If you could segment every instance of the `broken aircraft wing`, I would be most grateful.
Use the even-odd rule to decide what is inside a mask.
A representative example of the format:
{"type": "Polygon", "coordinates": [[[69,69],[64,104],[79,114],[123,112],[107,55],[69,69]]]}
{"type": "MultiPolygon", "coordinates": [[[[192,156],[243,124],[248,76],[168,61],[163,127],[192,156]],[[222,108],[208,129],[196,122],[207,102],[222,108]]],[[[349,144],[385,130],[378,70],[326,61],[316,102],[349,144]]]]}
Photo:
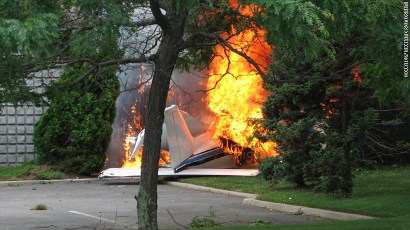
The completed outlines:
{"type": "MultiPolygon", "coordinates": [[[[160,168],[158,172],[159,176],[169,176],[208,175],[233,176],[254,176],[260,172],[255,169],[238,169],[236,166],[236,161],[234,156],[226,153],[222,150],[209,132],[207,132],[207,127],[204,123],[185,112],[178,109],[177,105],[173,105],[165,109],[164,114],[164,118],[163,133],[161,139],[161,148],[169,151],[171,162],[170,168],[160,168]]],[[[136,168],[109,168],[100,173],[99,178],[114,177],[137,177],[141,175],[141,170],[136,168]]],[[[145,130],[142,130],[136,138],[126,138],[130,141],[136,143],[130,158],[134,158],[140,147],[143,146],[145,130]]]]}
{"type": "MultiPolygon", "coordinates": [[[[159,168],[158,173],[159,176],[257,176],[260,172],[256,169],[223,169],[201,168],[191,168],[183,170],[177,173],[171,168],[159,168]]],[[[141,169],[123,168],[110,168],[105,170],[100,173],[99,178],[122,177],[141,177],[141,169]]]]}

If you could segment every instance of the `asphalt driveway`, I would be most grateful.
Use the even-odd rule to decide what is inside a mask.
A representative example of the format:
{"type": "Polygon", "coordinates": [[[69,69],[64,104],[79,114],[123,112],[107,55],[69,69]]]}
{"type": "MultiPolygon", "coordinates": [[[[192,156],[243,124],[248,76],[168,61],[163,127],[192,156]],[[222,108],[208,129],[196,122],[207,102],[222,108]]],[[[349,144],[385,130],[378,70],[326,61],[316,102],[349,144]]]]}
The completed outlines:
{"type": "MultiPolygon", "coordinates": [[[[0,230],[13,229],[17,230],[30,229],[137,229],[136,201],[134,197],[138,192],[139,185],[131,180],[115,182],[109,181],[92,180],[77,182],[61,182],[29,184],[0,185],[0,230]],[[47,206],[47,210],[32,210],[37,204],[43,204],[47,206]]],[[[160,229],[180,229],[188,226],[195,216],[205,217],[214,212],[216,216],[215,221],[223,225],[246,225],[258,221],[263,221],[273,223],[301,223],[317,221],[317,217],[290,214],[268,209],[242,204],[243,197],[213,193],[177,187],[160,183],[158,187],[158,221],[160,229]]]]}

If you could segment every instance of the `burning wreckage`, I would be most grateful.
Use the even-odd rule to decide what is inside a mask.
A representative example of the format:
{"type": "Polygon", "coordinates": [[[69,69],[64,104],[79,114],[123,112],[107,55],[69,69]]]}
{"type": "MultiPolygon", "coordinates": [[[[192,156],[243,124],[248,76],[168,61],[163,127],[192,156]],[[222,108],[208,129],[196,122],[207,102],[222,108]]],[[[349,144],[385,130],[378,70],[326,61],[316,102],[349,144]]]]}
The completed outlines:
{"type": "MultiPolygon", "coordinates": [[[[256,160],[276,155],[276,143],[269,141],[263,141],[253,137],[255,131],[265,132],[256,125],[250,124],[249,121],[263,119],[261,106],[269,93],[263,86],[263,78],[255,68],[246,59],[222,45],[216,45],[214,55],[207,71],[203,71],[208,77],[193,78],[177,73],[173,76],[174,81],[190,92],[190,96],[196,97],[194,92],[206,92],[206,98],[200,93],[198,103],[205,103],[200,107],[206,107],[209,114],[201,113],[196,114],[215,118],[209,126],[175,106],[171,106],[165,109],[164,113],[165,117],[161,141],[162,149],[167,151],[161,151],[160,167],[158,171],[159,175],[230,175],[253,176],[259,174],[258,170],[245,168],[255,164],[256,160]],[[209,128],[213,132],[208,132],[209,128]]],[[[144,130],[137,135],[134,131],[142,129],[141,125],[143,106],[137,112],[136,105],[145,105],[143,96],[146,91],[141,88],[135,92],[138,99],[132,101],[132,112],[123,117],[132,117],[132,119],[124,119],[120,121],[118,135],[113,135],[115,140],[112,147],[107,155],[107,162],[112,163],[118,158],[118,151],[124,151],[122,168],[110,168],[101,172],[100,178],[111,177],[140,176],[141,152],[140,148],[144,141],[144,130]],[[122,150],[117,150],[122,140],[122,150]],[[134,148],[132,152],[130,143],[134,143],[134,148]],[[129,136],[138,136],[133,138],[129,136]]],[[[244,53],[255,61],[263,72],[268,72],[268,66],[273,62],[272,47],[265,40],[266,31],[257,27],[244,30],[237,30],[233,24],[230,33],[220,34],[232,47],[244,53]]],[[[170,87],[170,92],[167,103],[186,104],[191,100],[184,97],[185,92],[179,92],[179,87],[170,87]]],[[[251,18],[256,9],[252,6],[236,7],[244,15],[251,18]]],[[[124,82],[133,81],[131,76],[138,75],[137,82],[142,83],[144,74],[132,74],[123,77],[124,82]]],[[[127,110],[130,106],[122,106],[123,111],[127,110]]],[[[141,66],[142,73],[146,70],[141,66]]]]}
{"type": "MultiPolygon", "coordinates": [[[[212,138],[211,133],[207,131],[208,127],[200,120],[179,109],[175,104],[165,109],[164,114],[164,119],[163,130],[161,138],[161,149],[169,151],[171,163],[166,165],[160,165],[158,176],[184,176],[207,175],[236,176],[255,176],[259,174],[258,169],[248,169],[238,168],[235,155],[225,153],[216,140],[212,138]]],[[[120,177],[139,177],[141,174],[141,169],[137,168],[109,168],[100,173],[99,178],[120,177]]],[[[128,137],[127,140],[134,143],[134,148],[130,158],[134,158],[139,149],[143,146],[144,138],[144,129],[135,137],[128,137]]],[[[252,150],[248,148],[241,148],[242,156],[242,161],[244,161],[253,154],[252,150]]],[[[235,142],[225,140],[225,144],[232,148],[239,148],[235,142]]]]}

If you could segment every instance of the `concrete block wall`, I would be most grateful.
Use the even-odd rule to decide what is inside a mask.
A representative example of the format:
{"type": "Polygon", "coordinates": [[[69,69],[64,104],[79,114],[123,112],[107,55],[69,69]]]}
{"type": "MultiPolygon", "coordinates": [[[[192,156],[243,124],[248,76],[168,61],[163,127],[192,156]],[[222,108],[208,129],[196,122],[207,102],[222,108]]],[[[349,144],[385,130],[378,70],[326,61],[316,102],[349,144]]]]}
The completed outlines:
{"type": "Polygon", "coordinates": [[[44,108],[36,107],[32,105],[27,105],[16,107],[8,104],[4,106],[0,115],[0,166],[13,165],[19,164],[27,160],[31,160],[35,159],[33,139],[34,131],[34,125],[44,112],[44,108]]]}
{"type": "MultiPolygon", "coordinates": [[[[40,118],[46,108],[41,107],[37,107],[32,104],[27,104],[16,107],[11,104],[7,104],[0,106],[0,166],[18,165],[25,161],[35,159],[34,145],[33,141],[34,131],[34,125],[40,118]]],[[[55,71],[51,73],[49,72],[37,73],[34,78],[27,81],[27,84],[32,87],[33,91],[40,93],[44,91],[44,86],[48,84],[53,80],[56,80],[59,73],[55,71]]]]}

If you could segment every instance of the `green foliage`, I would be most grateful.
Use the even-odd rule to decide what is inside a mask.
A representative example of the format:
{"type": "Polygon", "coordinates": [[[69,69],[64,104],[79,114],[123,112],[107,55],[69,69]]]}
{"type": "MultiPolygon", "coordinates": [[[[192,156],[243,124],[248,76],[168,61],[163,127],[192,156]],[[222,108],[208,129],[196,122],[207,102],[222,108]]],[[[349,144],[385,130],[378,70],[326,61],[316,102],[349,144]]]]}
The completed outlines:
{"type": "Polygon", "coordinates": [[[37,162],[28,161],[21,164],[22,165],[4,167],[0,167],[0,180],[13,180],[36,179],[45,180],[58,179],[62,179],[66,176],[61,172],[38,164],[37,162]]]}
{"type": "Polygon", "coordinates": [[[260,172],[262,176],[265,180],[269,181],[273,184],[277,184],[279,181],[283,179],[284,175],[284,169],[283,165],[282,160],[280,157],[276,156],[277,157],[268,157],[263,160],[262,161],[258,166],[260,172]]]}
{"type": "Polygon", "coordinates": [[[217,224],[213,218],[207,217],[201,217],[195,216],[192,220],[190,226],[193,228],[199,228],[212,227],[217,225],[217,224]]]}
{"type": "Polygon", "coordinates": [[[269,191],[273,188],[266,183],[265,184],[263,178],[259,175],[251,178],[249,177],[196,177],[180,178],[179,180],[185,183],[189,183],[211,187],[219,188],[227,190],[231,190],[244,192],[249,193],[259,193],[262,191],[269,191]]]}
{"type": "Polygon", "coordinates": [[[15,180],[30,173],[30,171],[34,169],[35,168],[35,164],[32,162],[25,162],[18,166],[0,167],[0,179],[3,180],[15,180]]]}
{"type": "MultiPolygon", "coordinates": [[[[283,169],[283,177],[292,182],[298,187],[302,187],[307,185],[313,186],[316,191],[336,192],[343,188],[342,177],[346,163],[344,157],[343,143],[344,137],[338,133],[338,126],[334,127],[330,126],[330,121],[326,118],[328,115],[324,109],[323,103],[326,103],[326,85],[324,81],[316,81],[312,80],[302,84],[294,84],[288,83],[284,84],[279,87],[272,87],[274,93],[268,98],[264,106],[265,119],[262,126],[271,131],[266,137],[278,144],[278,150],[280,159],[277,159],[283,169]]],[[[279,178],[275,174],[271,176],[277,181],[279,178]]]]}
{"type": "MultiPolygon", "coordinates": [[[[203,66],[211,59],[216,35],[229,31],[232,24],[237,25],[238,32],[256,24],[268,30],[267,39],[275,48],[275,62],[271,69],[274,75],[265,79],[267,86],[278,99],[269,98],[264,110],[267,120],[263,125],[270,131],[266,137],[279,143],[282,158],[289,157],[295,166],[286,165],[285,170],[294,174],[293,181],[302,184],[323,177],[328,179],[320,179],[326,190],[340,182],[337,175],[325,167],[323,171],[313,170],[317,165],[341,163],[349,166],[350,162],[337,161],[343,148],[343,154],[354,153],[361,155],[360,144],[367,140],[352,138],[364,133],[368,137],[367,127],[376,127],[370,117],[359,118],[361,112],[369,108],[382,109],[371,95],[376,95],[380,102],[393,108],[403,103],[408,110],[410,82],[401,75],[402,65],[402,2],[398,0],[381,1],[281,0],[273,1],[269,0],[241,1],[260,5],[264,9],[255,13],[255,18],[246,17],[227,6],[227,1],[165,1],[176,8],[167,12],[170,25],[186,15],[174,14],[188,11],[189,17],[176,26],[184,26],[184,41],[172,48],[179,53],[177,65],[189,69],[192,65],[203,66]],[[356,65],[360,67],[364,81],[361,85],[352,80],[351,71],[356,65]],[[324,133],[311,128],[320,124],[324,133]],[[329,111],[334,113],[327,118],[329,111]]],[[[46,114],[36,128],[36,149],[43,155],[39,158],[44,162],[65,166],[78,173],[96,169],[102,162],[102,153],[107,144],[103,136],[110,132],[108,124],[112,117],[104,98],[109,101],[116,96],[107,89],[108,82],[114,74],[114,69],[103,71],[105,67],[116,64],[134,62],[127,59],[112,61],[122,56],[117,48],[118,41],[124,39],[118,36],[118,31],[129,31],[137,36],[145,34],[135,24],[134,9],[147,1],[88,0],[58,1],[21,0],[17,1],[0,1],[0,38],[4,41],[0,46],[0,102],[7,101],[19,102],[33,96],[25,85],[25,81],[30,74],[41,69],[53,69],[65,67],[63,77],[49,95],[52,101],[50,111],[54,116],[46,114]],[[48,144],[40,143],[43,138],[48,144]]],[[[157,49],[148,46],[135,62],[143,61],[157,49]]],[[[151,40],[157,45],[161,37],[158,32],[151,40]]],[[[404,141],[397,144],[402,148],[408,147],[408,142],[404,141]]],[[[138,51],[130,50],[131,55],[139,55],[138,51]]]]}
{"type": "Polygon", "coordinates": [[[1,8],[0,13],[0,37],[2,41],[0,45],[0,56],[3,57],[24,57],[28,59],[32,56],[39,59],[46,57],[52,50],[52,46],[58,39],[58,18],[56,14],[55,8],[51,7],[50,1],[39,1],[36,4],[30,1],[17,1],[13,3],[9,1],[1,1],[0,4],[1,8]]]}
{"type": "Polygon", "coordinates": [[[280,154],[283,158],[284,165],[285,171],[285,177],[289,180],[293,182],[300,187],[305,185],[307,175],[305,175],[305,164],[311,163],[310,151],[316,150],[319,148],[319,144],[317,141],[317,131],[311,131],[313,124],[313,120],[302,119],[296,123],[290,126],[280,125],[278,130],[277,137],[278,135],[277,142],[280,149],[281,149],[280,154]]]}
{"type": "Polygon", "coordinates": [[[282,176],[300,187],[307,185],[313,186],[318,191],[335,192],[341,189],[341,177],[344,165],[343,150],[339,147],[337,142],[338,138],[334,137],[330,134],[323,134],[313,129],[315,123],[313,119],[302,119],[292,125],[287,126],[285,125],[278,126],[275,141],[278,143],[280,155],[276,161],[280,162],[279,174],[276,170],[272,176],[277,181],[281,178],[277,176],[282,176]]]}
{"type": "MultiPolygon", "coordinates": [[[[178,12],[182,10],[192,9],[193,8],[198,6],[199,1],[197,0],[177,0],[176,3],[176,9],[178,12]]],[[[210,2],[209,0],[208,3],[210,2]]]]}
{"type": "MultiPolygon", "coordinates": [[[[124,28],[130,25],[128,19],[130,11],[125,4],[117,1],[105,0],[97,2],[85,0],[86,1],[68,1],[61,4],[62,10],[57,14],[63,22],[58,30],[63,33],[62,41],[63,47],[54,46],[61,54],[62,60],[69,60],[57,82],[49,87],[44,95],[51,101],[50,106],[35,126],[35,133],[34,140],[36,153],[40,163],[52,165],[64,172],[76,174],[88,174],[99,171],[103,166],[105,159],[105,152],[111,137],[111,124],[115,116],[115,100],[119,92],[119,85],[116,74],[116,62],[106,66],[97,65],[96,63],[106,62],[123,57],[123,52],[118,46],[118,40],[120,36],[120,26],[124,28]],[[66,12],[67,8],[75,11],[70,13],[66,12]]],[[[55,65],[51,59],[50,65],[55,65]]]]}
{"type": "MultiPolygon", "coordinates": [[[[318,80],[312,80],[302,84],[294,83],[286,83],[277,88],[273,85],[267,85],[268,89],[274,93],[273,95],[267,98],[266,104],[264,112],[272,116],[274,116],[277,121],[289,119],[291,121],[312,116],[320,118],[321,114],[313,113],[321,107],[319,101],[322,100],[326,92],[324,88],[325,82],[318,80]]],[[[266,83],[269,83],[269,79],[266,79],[266,83]]]]}
{"type": "MultiPolygon", "coordinates": [[[[374,91],[374,95],[385,104],[390,104],[397,100],[401,100],[409,107],[409,89],[410,81],[403,76],[403,4],[401,0],[375,1],[370,3],[364,0],[352,1],[333,1],[329,0],[321,1],[271,1],[261,0],[257,2],[266,8],[266,13],[261,14],[261,23],[270,32],[268,37],[272,43],[276,45],[275,58],[279,65],[283,60],[284,55],[295,56],[303,65],[311,61],[314,68],[320,68],[319,63],[331,63],[339,55],[345,52],[336,46],[341,45],[348,47],[347,52],[352,61],[361,67],[365,81],[374,91]],[[322,61],[327,56],[330,60],[322,61]]],[[[286,63],[296,68],[301,65],[286,63]]],[[[335,75],[334,71],[328,75],[335,75]]],[[[322,67],[324,72],[328,69],[322,67]]],[[[344,65],[346,69],[348,63],[344,65]]]]}
{"type": "MultiPolygon", "coordinates": [[[[265,137],[278,143],[279,151],[285,170],[285,177],[299,186],[310,184],[316,189],[331,192],[341,189],[350,194],[351,181],[349,168],[358,165],[370,165],[368,159],[383,159],[385,155],[392,156],[398,152],[400,139],[385,138],[387,133],[392,133],[391,127],[383,127],[382,123],[392,118],[388,113],[379,118],[376,112],[404,106],[400,111],[404,111],[409,109],[402,74],[401,59],[400,20],[402,3],[396,0],[370,3],[359,1],[260,1],[267,9],[262,15],[261,22],[270,31],[283,31],[267,37],[277,45],[275,49],[275,61],[271,67],[274,75],[265,77],[266,88],[272,92],[264,105],[265,121],[261,124],[270,131],[265,137]],[[267,21],[281,15],[282,19],[278,19],[275,24],[267,21]],[[287,20],[292,28],[286,28],[281,20],[287,20]],[[384,32],[379,23],[389,28],[384,32]],[[319,36],[316,41],[308,42],[315,36],[319,36]],[[380,83],[375,83],[377,79],[383,79],[380,83]],[[307,41],[297,40],[298,36],[307,41]],[[296,21],[300,25],[292,25],[296,21]]],[[[399,129],[405,130],[406,125],[401,125],[399,129]]],[[[406,119],[404,115],[400,113],[399,117],[406,119]]]]}
{"type": "Polygon", "coordinates": [[[213,227],[218,225],[219,224],[215,221],[216,215],[215,211],[214,211],[211,206],[210,209],[209,216],[201,217],[197,216],[193,217],[192,221],[191,222],[190,227],[195,228],[200,228],[213,227]]]}
{"type": "Polygon", "coordinates": [[[410,105],[410,89],[409,91],[410,80],[404,78],[403,71],[403,1],[397,0],[391,0],[387,1],[376,1],[369,4],[365,1],[367,7],[363,7],[364,4],[360,1],[353,6],[358,10],[355,18],[358,22],[358,26],[363,34],[365,34],[367,39],[364,45],[354,50],[354,55],[359,59],[372,61],[368,61],[363,65],[364,73],[364,77],[370,86],[375,90],[374,93],[382,103],[390,105],[399,99],[409,107],[410,105]]]}
{"type": "Polygon", "coordinates": [[[261,166],[268,165],[266,169],[260,168],[264,178],[277,183],[280,179],[285,178],[300,187],[307,185],[314,186],[316,190],[334,192],[341,188],[341,177],[343,166],[343,152],[340,147],[342,145],[336,141],[341,138],[326,127],[324,120],[326,115],[321,104],[326,96],[325,81],[312,80],[302,84],[285,83],[279,87],[269,87],[274,93],[267,98],[264,107],[265,119],[262,126],[271,131],[266,137],[278,144],[279,157],[269,158],[262,162],[261,166]],[[271,173],[271,175],[264,175],[271,173]]]}
{"type": "Polygon", "coordinates": [[[40,170],[35,173],[36,175],[36,179],[43,180],[61,179],[65,178],[65,174],[59,171],[51,170],[40,170]]]}
{"type": "Polygon", "coordinates": [[[339,135],[335,135],[332,137],[327,137],[326,147],[319,150],[313,150],[309,152],[310,157],[309,161],[304,163],[304,173],[306,180],[312,182],[315,191],[336,192],[342,189],[343,183],[343,177],[344,169],[346,162],[344,158],[344,153],[342,148],[337,146],[334,142],[339,142],[338,139],[339,135]]]}
{"type": "Polygon", "coordinates": [[[328,9],[322,8],[310,1],[298,1],[280,0],[276,1],[264,0],[251,1],[264,8],[265,10],[257,14],[259,23],[270,32],[267,37],[269,43],[274,44],[278,47],[282,47],[290,52],[298,52],[299,46],[294,44],[303,44],[304,48],[303,51],[308,61],[309,60],[316,59],[324,49],[332,57],[334,53],[328,40],[329,32],[325,22],[328,20],[333,20],[333,15],[328,9]]]}
{"type": "Polygon", "coordinates": [[[52,7],[52,1],[30,1],[26,0],[22,1],[3,1],[0,1],[0,39],[2,42],[0,44],[0,107],[3,103],[10,102],[15,104],[30,101],[39,102],[39,100],[26,84],[26,79],[32,76],[29,70],[29,65],[35,63],[41,66],[44,58],[48,57],[53,52],[53,46],[58,44],[59,37],[58,30],[58,18],[56,14],[56,8],[52,7]]]}
{"type": "Polygon", "coordinates": [[[375,161],[386,163],[400,163],[409,162],[408,154],[410,151],[409,143],[408,141],[410,137],[408,133],[403,130],[407,130],[410,124],[409,118],[402,114],[394,111],[386,111],[378,113],[370,108],[369,109],[355,113],[352,117],[347,134],[347,138],[350,143],[352,143],[352,150],[357,154],[358,164],[371,168],[375,161]]]}
{"type": "MultiPolygon", "coordinates": [[[[81,174],[89,174],[100,170],[104,163],[105,157],[105,151],[109,144],[111,133],[111,124],[115,116],[115,100],[118,93],[118,83],[114,69],[107,69],[101,72],[100,79],[97,80],[90,76],[80,84],[67,90],[53,91],[50,97],[52,101],[49,108],[35,126],[35,133],[34,140],[36,153],[38,157],[39,162],[46,164],[55,165],[65,172],[81,174]]],[[[59,82],[70,82],[79,78],[84,71],[81,69],[67,68],[59,79],[59,82]]]]}
{"type": "Polygon", "coordinates": [[[78,1],[55,1],[47,0],[41,1],[33,0],[9,1],[1,0],[0,5],[0,58],[0,105],[7,102],[17,104],[27,102],[46,103],[47,99],[43,94],[36,92],[31,88],[32,84],[29,80],[42,70],[53,71],[60,69],[62,65],[69,63],[68,65],[87,62],[91,62],[103,59],[108,49],[112,52],[111,58],[115,57],[118,52],[117,42],[119,29],[130,28],[134,26],[129,19],[134,9],[128,5],[132,3],[113,0],[94,1],[90,0],[78,1]]]}

